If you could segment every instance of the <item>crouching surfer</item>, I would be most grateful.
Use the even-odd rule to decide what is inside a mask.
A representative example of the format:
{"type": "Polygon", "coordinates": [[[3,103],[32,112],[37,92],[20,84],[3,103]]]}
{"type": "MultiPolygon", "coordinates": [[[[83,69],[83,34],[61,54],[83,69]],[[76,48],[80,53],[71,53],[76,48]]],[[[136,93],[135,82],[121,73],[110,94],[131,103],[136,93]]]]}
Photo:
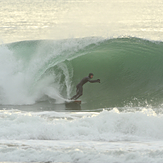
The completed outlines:
{"type": "Polygon", "coordinates": [[[74,95],[71,99],[71,100],[75,100],[79,98],[81,95],[82,97],[83,91],[83,85],[88,82],[93,83],[100,83],[100,79],[94,80],[90,80],[93,78],[94,74],[93,73],[89,73],[89,75],[88,76],[83,78],[80,82],[81,83],[77,84],[76,89],[77,87],[76,91],[76,95],[74,95]]]}

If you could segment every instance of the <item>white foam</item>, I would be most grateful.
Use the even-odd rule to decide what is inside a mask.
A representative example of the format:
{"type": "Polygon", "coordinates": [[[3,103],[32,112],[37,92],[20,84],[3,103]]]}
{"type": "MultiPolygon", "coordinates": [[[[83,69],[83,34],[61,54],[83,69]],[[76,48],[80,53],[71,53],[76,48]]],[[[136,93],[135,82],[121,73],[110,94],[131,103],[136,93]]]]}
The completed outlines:
{"type": "Polygon", "coordinates": [[[59,140],[65,139],[68,140],[72,140],[76,139],[85,140],[94,140],[98,141],[100,140],[107,141],[128,140],[126,141],[147,140],[162,140],[163,136],[163,129],[162,125],[163,121],[163,115],[158,115],[152,110],[148,109],[144,109],[141,111],[125,113],[119,112],[116,108],[111,111],[107,111],[105,110],[100,113],[84,113],[80,114],[48,112],[37,113],[27,112],[5,111],[1,111],[0,114],[1,119],[0,120],[1,127],[0,134],[1,139],[28,139],[59,140]]]}
{"type": "Polygon", "coordinates": [[[78,56],[79,55],[85,55],[81,53],[77,54],[76,52],[93,43],[99,42],[102,39],[98,38],[86,38],[84,39],[74,39],[54,41],[46,41],[38,42],[36,47],[34,46],[35,50],[31,51],[28,46],[24,47],[25,54],[22,53],[22,49],[20,54],[19,46],[16,48],[11,50],[7,46],[3,45],[0,46],[0,104],[20,105],[25,104],[33,104],[45,95],[46,95],[54,99],[59,103],[65,99],[60,95],[64,88],[65,92],[65,98],[70,98],[70,94],[72,90],[71,84],[71,80],[73,76],[73,68],[69,65],[65,64],[64,61],[69,60],[78,56]],[[52,73],[46,74],[46,71],[55,66],[56,66],[56,73],[55,70],[52,73]],[[64,77],[64,81],[60,82],[62,81],[64,77]]]}
{"type": "Polygon", "coordinates": [[[24,141],[7,141],[1,140],[0,143],[1,146],[0,151],[0,161],[23,162],[49,162],[47,161],[56,162],[64,162],[87,163],[102,163],[100,162],[107,163],[116,163],[114,162],[122,163],[126,162],[129,163],[134,162],[132,163],[141,162],[149,162],[153,163],[158,162],[162,162],[163,160],[162,153],[163,155],[163,149],[162,151],[163,146],[161,141],[143,142],[111,142],[83,141],[77,140],[79,141],[69,141],[65,140],[59,141],[40,141],[36,140],[24,141]]]}
{"type": "Polygon", "coordinates": [[[17,110],[0,110],[0,161],[17,162],[45,162],[49,161],[54,162],[66,162],[89,163],[98,163],[102,162],[107,163],[108,159],[110,163],[118,162],[122,163],[126,162],[130,163],[143,162],[163,162],[163,147],[162,143],[163,137],[163,129],[162,125],[163,121],[163,115],[158,115],[151,109],[142,108],[141,111],[129,112],[121,112],[115,107],[112,111],[103,110],[101,113],[95,112],[79,112],[75,113],[65,112],[24,112],[17,110]]]}

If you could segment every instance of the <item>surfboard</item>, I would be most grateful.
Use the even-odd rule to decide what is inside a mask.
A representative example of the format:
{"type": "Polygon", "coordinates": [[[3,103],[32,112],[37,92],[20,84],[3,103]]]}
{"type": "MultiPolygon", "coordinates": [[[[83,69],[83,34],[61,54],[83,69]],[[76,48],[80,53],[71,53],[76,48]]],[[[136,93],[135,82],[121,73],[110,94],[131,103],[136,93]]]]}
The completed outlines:
{"type": "Polygon", "coordinates": [[[65,102],[68,104],[74,103],[77,104],[81,104],[81,101],[79,100],[69,100],[65,102]]]}

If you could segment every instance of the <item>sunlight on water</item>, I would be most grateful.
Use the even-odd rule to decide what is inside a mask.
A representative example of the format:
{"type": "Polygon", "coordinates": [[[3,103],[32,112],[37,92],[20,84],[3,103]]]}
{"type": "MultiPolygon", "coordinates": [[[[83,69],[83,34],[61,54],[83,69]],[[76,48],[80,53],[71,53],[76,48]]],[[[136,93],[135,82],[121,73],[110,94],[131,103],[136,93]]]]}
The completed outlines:
{"type": "Polygon", "coordinates": [[[144,38],[161,40],[163,39],[161,35],[163,31],[162,25],[163,21],[163,2],[160,0],[153,1],[153,0],[140,1],[130,0],[132,1],[124,0],[109,0],[111,1],[105,0],[100,1],[96,0],[80,0],[82,1],[62,0],[58,1],[50,0],[45,1],[39,0],[33,0],[35,1],[28,0],[24,1],[18,0],[10,1],[12,0],[7,0],[5,1],[0,1],[0,20],[1,18],[0,27],[0,37],[3,41],[8,42],[22,40],[47,39],[58,39],[74,37],[101,36],[107,37],[122,36],[120,35],[126,36],[127,35],[140,37],[144,38]]]}

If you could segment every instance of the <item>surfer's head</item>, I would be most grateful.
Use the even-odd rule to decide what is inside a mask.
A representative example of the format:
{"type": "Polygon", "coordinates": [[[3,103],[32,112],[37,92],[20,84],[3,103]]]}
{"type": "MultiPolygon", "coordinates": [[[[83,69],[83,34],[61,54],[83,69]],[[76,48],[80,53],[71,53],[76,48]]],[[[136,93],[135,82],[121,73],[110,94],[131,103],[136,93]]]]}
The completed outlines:
{"type": "Polygon", "coordinates": [[[94,75],[93,73],[89,73],[89,78],[91,78],[92,79],[94,75]]]}

